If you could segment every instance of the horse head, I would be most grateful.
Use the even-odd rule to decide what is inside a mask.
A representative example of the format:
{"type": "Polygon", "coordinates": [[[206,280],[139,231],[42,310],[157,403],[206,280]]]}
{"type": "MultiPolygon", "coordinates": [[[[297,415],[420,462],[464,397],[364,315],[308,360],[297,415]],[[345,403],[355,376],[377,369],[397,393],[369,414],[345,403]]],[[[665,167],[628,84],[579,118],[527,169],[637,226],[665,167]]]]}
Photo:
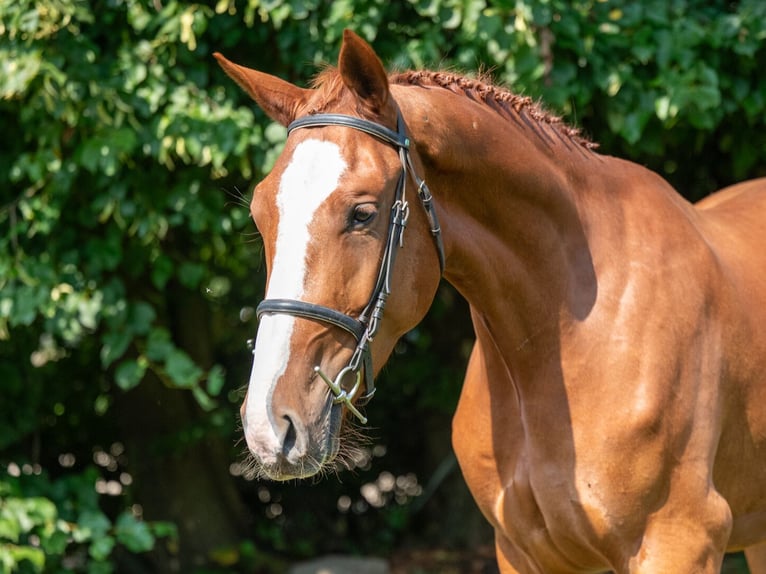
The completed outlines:
{"type": "Polygon", "coordinates": [[[344,430],[353,427],[352,416],[366,422],[359,406],[373,395],[373,378],[391,352],[398,338],[421,320],[430,305],[440,279],[441,243],[433,251],[439,228],[426,185],[417,176],[420,163],[391,92],[386,72],[372,48],[356,35],[346,31],[336,68],[324,71],[313,89],[303,89],[270,75],[237,65],[215,54],[224,71],[244,89],[272,119],[290,128],[286,144],[271,173],[254,190],[250,211],[263,239],[267,270],[266,295],[258,311],[260,319],[254,351],[254,362],[241,414],[247,444],[262,475],[278,480],[309,477],[342,460],[344,430]]]}

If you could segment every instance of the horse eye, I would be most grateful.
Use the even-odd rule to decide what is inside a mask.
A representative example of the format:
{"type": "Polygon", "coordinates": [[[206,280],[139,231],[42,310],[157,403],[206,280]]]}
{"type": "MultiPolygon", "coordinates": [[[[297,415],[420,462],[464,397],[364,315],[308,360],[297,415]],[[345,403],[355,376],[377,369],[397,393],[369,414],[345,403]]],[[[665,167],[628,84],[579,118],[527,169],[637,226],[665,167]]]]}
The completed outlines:
{"type": "Polygon", "coordinates": [[[353,211],[351,224],[354,226],[359,226],[368,224],[373,220],[377,212],[376,207],[372,204],[363,204],[355,206],[353,211]]]}

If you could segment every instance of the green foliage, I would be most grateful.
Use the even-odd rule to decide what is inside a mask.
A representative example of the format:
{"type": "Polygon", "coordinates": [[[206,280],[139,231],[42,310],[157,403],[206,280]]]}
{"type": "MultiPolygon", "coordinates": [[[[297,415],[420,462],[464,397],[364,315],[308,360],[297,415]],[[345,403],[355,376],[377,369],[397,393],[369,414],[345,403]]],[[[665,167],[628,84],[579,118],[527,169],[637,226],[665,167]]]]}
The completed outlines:
{"type": "Polygon", "coordinates": [[[147,552],[153,548],[158,537],[172,538],[177,534],[174,527],[163,522],[147,523],[136,518],[129,510],[123,510],[114,522],[100,509],[98,496],[94,487],[100,474],[93,468],[52,481],[41,470],[30,466],[22,473],[16,464],[2,470],[10,473],[0,480],[0,571],[21,573],[62,572],[97,574],[113,572],[111,558],[115,547],[122,546],[132,553],[147,552]]]}
{"type": "MultiPolygon", "coordinates": [[[[250,369],[243,341],[253,336],[252,309],[263,294],[263,262],[247,207],[249,182],[266,174],[280,152],[286,131],[270,122],[214,64],[212,52],[305,85],[320,63],[335,61],[343,29],[351,27],[371,42],[389,67],[450,67],[487,70],[497,81],[542,100],[584,127],[607,153],[623,156],[658,170],[692,200],[722,185],[764,173],[766,98],[766,4],[761,0],[646,0],[403,0],[218,0],[213,3],[56,0],[0,0],[0,123],[6,132],[0,151],[0,447],[8,461],[17,455],[42,462],[53,473],[59,453],[71,448],[90,453],[98,436],[117,433],[120,397],[143,390],[151,378],[177,391],[178,403],[191,396],[203,410],[192,430],[179,428],[167,451],[230,430],[240,396],[237,391],[250,369]]],[[[143,553],[165,527],[135,520],[125,500],[106,513],[92,490],[92,471],[55,480],[0,476],[0,562],[7,571],[54,572],[75,556],[82,571],[108,572],[116,549],[143,553]]],[[[386,459],[398,475],[431,473],[438,462],[421,454],[433,450],[427,438],[400,434],[414,418],[446,427],[440,438],[444,443],[471,337],[465,310],[451,290],[444,289],[424,326],[404,338],[380,388],[396,386],[398,393],[380,393],[370,408],[392,427],[379,430],[379,442],[399,445],[386,459]]],[[[406,504],[362,510],[359,487],[375,479],[360,471],[360,476],[312,490],[316,513],[327,514],[343,496],[360,504],[321,525],[304,513],[306,495],[295,487],[275,487],[266,502],[238,483],[258,517],[251,537],[262,547],[307,554],[327,549],[327,528],[343,549],[388,551],[418,519],[406,504]]]]}

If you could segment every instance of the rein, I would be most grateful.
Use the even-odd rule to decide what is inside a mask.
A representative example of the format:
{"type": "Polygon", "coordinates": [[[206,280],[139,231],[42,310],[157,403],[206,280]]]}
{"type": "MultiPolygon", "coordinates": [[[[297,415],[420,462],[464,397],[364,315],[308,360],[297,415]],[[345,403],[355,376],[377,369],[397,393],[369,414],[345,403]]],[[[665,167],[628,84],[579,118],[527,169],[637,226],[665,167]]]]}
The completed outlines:
{"type": "Polygon", "coordinates": [[[285,314],[326,323],[341,328],[355,337],[357,345],[348,365],[337,374],[334,380],[327,376],[318,365],[313,370],[329,387],[334,396],[333,404],[342,404],[365,425],[368,419],[355,407],[354,401],[362,386],[362,370],[364,374],[365,393],[355,403],[360,406],[367,404],[375,392],[370,344],[377,332],[387,300],[391,292],[390,278],[398,247],[403,247],[403,235],[409,216],[409,205],[406,199],[406,183],[410,175],[417,186],[417,194],[428,218],[430,229],[438,254],[440,269],[443,274],[445,263],[445,257],[441,232],[431,193],[426,184],[415,172],[410,155],[410,140],[406,132],[401,114],[397,111],[397,132],[368,120],[342,114],[319,114],[306,116],[292,122],[288,127],[288,135],[296,129],[330,126],[344,126],[366,133],[397,149],[402,166],[391,210],[390,224],[377,280],[369,301],[359,316],[355,318],[328,307],[298,300],[284,299],[265,299],[258,306],[256,312],[258,319],[264,314],[285,314]],[[353,383],[349,391],[343,383],[347,377],[353,377],[353,383]]]}

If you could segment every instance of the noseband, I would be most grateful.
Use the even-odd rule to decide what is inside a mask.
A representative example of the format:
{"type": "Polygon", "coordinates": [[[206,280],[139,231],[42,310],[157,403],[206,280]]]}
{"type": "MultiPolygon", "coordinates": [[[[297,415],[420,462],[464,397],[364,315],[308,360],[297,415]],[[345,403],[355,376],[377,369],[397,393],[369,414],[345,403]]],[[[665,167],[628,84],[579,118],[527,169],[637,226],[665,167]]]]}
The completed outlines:
{"type": "Polygon", "coordinates": [[[410,140],[407,136],[401,115],[397,113],[397,132],[374,122],[342,114],[316,114],[297,119],[288,126],[288,134],[297,129],[330,126],[344,126],[364,132],[392,146],[398,150],[402,167],[395,192],[387,238],[376,283],[368,303],[359,316],[355,318],[325,306],[297,300],[283,299],[266,299],[259,304],[256,312],[259,319],[264,314],[285,314],[330,324],[349,332],[358,343],[347,366],[342,369],[333,380],[324,373],[318,365],[313,370],[332,390],[335,404],[342,404],[365,425],[367,420],[355,406],[354,401],[361,388],[363,370],[365,394],[359,397],[355,404],[362,406],[369,402],[375,392],[370,344],[378,330],[386,302],[391,292],[390,280],[397,249],[403,246],[403,235],[409,216],[409,207],[406,197],[406,183],[410,175],[417,186],[417,193],[426,213],[439,258],[440,270],[444,272],[445,258],[440,228],[433,204],[433,198],[425,182],[415,173],[410,154],[410,140]],[[347,391],[343,383],[348,376],[354,378],[352,387],[347,391]]]}

